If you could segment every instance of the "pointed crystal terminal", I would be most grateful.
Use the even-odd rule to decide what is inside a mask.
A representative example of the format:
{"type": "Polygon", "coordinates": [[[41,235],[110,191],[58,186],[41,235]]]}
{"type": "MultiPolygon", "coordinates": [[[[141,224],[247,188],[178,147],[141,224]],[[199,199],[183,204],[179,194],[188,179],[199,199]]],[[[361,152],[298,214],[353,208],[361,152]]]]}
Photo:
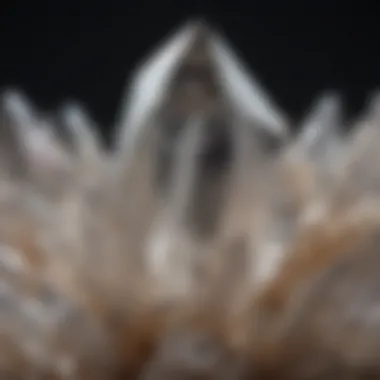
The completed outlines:
{"type": "Polygon", "coordinates": [[[306,144],[312,143],[315,138],[324,134],[334,134],[339,127],[340,109],[340,101],[338,96],[333,93],[327,93],[318,98],[314,104],[303,125],[300,137],[306,144]]]}
{"type": "Polygon", "coordinates": [[[101,142],[95,127],[83,108],[78,104],[70,102],[62,110],[62,115],[65,125],[68,129],[76,149],[78,149],[80,153],[87,157],[97,157],[97,156],[101,150],[101,142]]]}
{"type": "Polygon", "coordinates": [[[341,126],[341,103],[338,95],[334,93],[325,93],[315,102],[304,122],[297,140],[297,146],[303,151],[312,156],[320,156],[328,153],[329,147],[332,147],[336,143],[339,138],[341,126]]]}
{"type": "Polygon", "coordinates": [[[2,101],[2,105],[5,112],[11,120],[11,122],[16,124],[17,128],[23,128],[23,129],[32,127],[35,123],[35,116],[32,107],[27,100],[26,96],[23,93],[16,90],[9,90],[3,94],[2,101]]]}
{"type": "Polygon", "coordinates": [[[282,136],[286,133],[287,120],[277,108],[255,78],[249,74],[224,38],[203,22],[195,21],[188,23],[172,36],[138,69],[123,101],[118,140],[119,144],[128,144],[135,134],[147,125],[148,118],[163,109],[170,109],[176,116],[186,114],[185,119],[190,115],[217,109],[223,112],[227,109],[250,121],[257,127],[263,127],[271,134],[282,136]]]}

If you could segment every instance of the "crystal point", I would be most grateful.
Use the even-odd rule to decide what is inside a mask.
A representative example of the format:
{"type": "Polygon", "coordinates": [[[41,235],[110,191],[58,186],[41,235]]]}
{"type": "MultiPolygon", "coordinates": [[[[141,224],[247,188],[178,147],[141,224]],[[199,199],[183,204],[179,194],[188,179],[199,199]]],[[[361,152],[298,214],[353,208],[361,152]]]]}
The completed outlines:
{"type": "Polygon", "coordinates": [[[168,109],[175,113],[187,116],[216,109],[227,109],[243,119],[250,121],[252,125],[265,129],[270,134],[283,136],[286,132],[287,121],[285,117],[278,109],[254,76],[249,74],[247,70],[224,38],[213,28],[202,20],[197,19],[188,22],[181,28],[170,36],[137,70],[122,105],[122,117],[118,127],[121,134],[118,141],[124,144],[133,141],[135,134],[148,124],[148,119],[157,113],[168,109]]]}

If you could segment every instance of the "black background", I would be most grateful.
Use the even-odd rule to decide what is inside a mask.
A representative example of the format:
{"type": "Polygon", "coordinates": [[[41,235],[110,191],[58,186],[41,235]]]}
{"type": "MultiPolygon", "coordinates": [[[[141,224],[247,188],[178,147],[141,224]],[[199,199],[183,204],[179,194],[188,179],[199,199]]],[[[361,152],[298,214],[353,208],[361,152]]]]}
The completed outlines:
{"type": "Polygon", "coordinates": [[[316,95],[326,89],[337,89],[343,94],[348,116],[357,113],[361,108],[368,95],[380,85],[380,60],[378,56],[379,18],[379,6],[369,1],[294,0],[204,1],[198,5],[193,1],[149,1],[115,0],[89,1],[85,0],[15,1],[5,0],[0,6],[0,89],[11,86],[22,87],[39,107],[52,110],[67,99],[75,98],[84,103],[94,118],[106,130],[114,121],[122,93],[131,71],[161,39],[189,18],[201,16],[215,24],[227,35],[242,57],[284,110],[295,119],[301,117],[316,95]]]}

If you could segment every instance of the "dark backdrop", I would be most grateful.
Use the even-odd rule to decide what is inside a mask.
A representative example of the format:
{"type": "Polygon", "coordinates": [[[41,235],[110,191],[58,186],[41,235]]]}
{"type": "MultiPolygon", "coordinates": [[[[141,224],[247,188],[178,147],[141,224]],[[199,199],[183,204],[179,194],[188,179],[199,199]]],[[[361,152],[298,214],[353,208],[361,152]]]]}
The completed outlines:
{"type": "Polygon", "coordinates": [[[203,5],[197,6],[195,1],[93,0],[54,0],[16,1],[4,0],[0,6],[0,89],[10,85],[21,87],[32,97],[39,107],[52,109],[68,98],[80,99],[105,130],[113,123],[118,105],[126,80],[137,63],[164,36],[183,21],[192,16],[204,16],[221,28],[265,86],[270,90],[277,101],[293,118],[300,118],[314,96],[324,89],[338,89],[344,95],[348,114],[359,111],[369,93],[380,85],[380,60],[378,56],[379,18],[377,1],[290,0],[258,0],[240,1],[236,0],[202,1],[203,5]]]}

